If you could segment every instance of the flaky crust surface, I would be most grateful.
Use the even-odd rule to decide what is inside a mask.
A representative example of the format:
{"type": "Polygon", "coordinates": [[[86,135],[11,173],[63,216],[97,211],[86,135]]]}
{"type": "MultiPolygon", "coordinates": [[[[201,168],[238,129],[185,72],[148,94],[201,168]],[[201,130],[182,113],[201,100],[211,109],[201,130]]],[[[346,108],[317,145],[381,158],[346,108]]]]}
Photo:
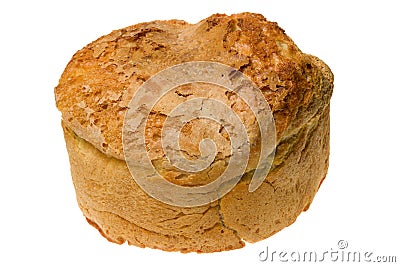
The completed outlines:
{"type": "MultiPolygon", "coordinates": [[[[172,251],[192,252],[212,252],[239,248],[245,245],[243,241],[254,242],[264,239],[294,222],[298,215],[309,206],[327,172],[329,152],[329,103],[333,86],[333,75],[327,66],[318,58],[302,53],[293,42],[276,23],[269,22],[262,15],[246,13],[229,16],[217,14],[195,24],[175,20],[144,23],[118,30],[100,38],[76,53],[66,68],[55,91],[57,106],[62,114],[65,137],[71,165],[72,175],[79,205],[89,223],[96,227],[108,240],[121,244],[126,241],[130,244],[172,251]],[[277,135],[277,151],[271,171],[261,186],[253,193],[248,192],[249,178],[255,167],[250,163],[245,175],[232,191],[219,200],[204,206],[192,208],[175,207],[155,200],[142,191],[132,178],[124,160],[122,145],[122,130],[124,117],[130,100],[138,88],[153,75],[166,68],[181,63],[192,61],[210,61],[223,63],[241,71],[258,86],[269,103],[275,119],[277,135]]],[[[240,99],[201,84],[179,88],[166,96],[149,118],[148,127],[151,131],[147,136],[150,156],[154,165],[165,166],[165,159],[160,151],[158,133],[166,116],[163,109],[170,103],[180,103],[192,97],[204,96],[220,98],[236,111],[240,110],[240,99]]],[[[218,158],[206,172],[214,175],[189,175],[181,180],[181,173],[164,167],[166,179],[181,185],[197,185],[209,183],[223,171],[226,149],[224,132],[213,129],[207,122],[198,121],[189,126],[204,134],[196,137],[189,129],[187,134],[191,139],[183,142],[188,148],[186,153],[196,155],[196,149],[189,146],[208,134],[221,145],[218,158]]],[[[260,138],[251,119],[246,119],[244,123],[251,139],[256,145],[260,138]]]]}
{"type": "MultiPolygon", "coordinates": [[[[301,52],[293,42],[276,23],[267,21],[261,14],[244,13],[230,16],[216,14],[193,25],[180,20],[157,21],[139,24],[115,31],[98,39],[76,53],[67,66],[55,90],[57,108],[62,112],[64,122],[79,135],[107,155],[124,160],[122,145],[122,128],[124,116],[130,100],[140,85],[152,76],[164,69],[180,63],[194,61],[209,61],[223,63],[239,70],[249,77],[262,91],[269,103],[274,114],[278,141],[292,132],[312,117],[328,104],[332,90],[333,84],[327,80],[314,58],[301,52]]],[[[177,93],[168,96],[167,102],[178,102],[182,95],[177,93]]]]}

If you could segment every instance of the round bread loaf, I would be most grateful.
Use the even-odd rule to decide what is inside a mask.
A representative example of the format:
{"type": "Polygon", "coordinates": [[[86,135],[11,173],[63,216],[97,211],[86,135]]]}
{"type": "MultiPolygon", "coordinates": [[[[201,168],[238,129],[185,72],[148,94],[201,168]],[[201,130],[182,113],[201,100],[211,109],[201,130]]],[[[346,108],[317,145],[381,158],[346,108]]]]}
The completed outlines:
{"type": "Polygon", "coordinates": [[[245,242],[256,242],[268,237],[294,222],[299,214],[308,208],[327,172],[329,153],[329,103],[333,87],[333,76],[328,66],[316,57],[303,53],[276,23],[267,21],[261,14],[242,13],[229,16],[220,14],[213,15],[193,25],[180,20],[156,21],[139,24],[115,31],[96,40],[76,53],[67,66],[55,90],[56,104],[62,115],[62,122],[78,204],[88,222],[110,241],[171,251],[192,252],[212,252],[242,248],[245,242]],[[200,156],[198,145],[206,137],[215,141],[217,152],[213,162],[205,169],[196,173],[183,171],[171,165],[162,149],[161,140],[161,130],[169,112],[174,106],[194,98],[215,98],[232,108],[243,121],[251,145],[249,161],[241,179],[229,193],[205,205],[190,207],[173,206],[151,197],[133,179],[124,156],[123,135],[124,119],[133,96],[150,77],[171,66],[192,61],[218,62],[232,67],[242,72],[258,87],[268,102],[274,118],[276,133],[276,145],[275,156],[270,170],[260,186],[253,193],[248,190],[251,176],[257,166],[261,135],[254,119],[246,109],[242,100],[234,93],[214,84],[194,83],[182,85],[169,92],[157,103],[147,119],[145,136],[147,152],[152,163],[160,174],[171,183],[187,187],[206,185],[219,177],[229,162],[230,141],[226,131],[218,123],[199,118],[190,121],[182,129],[179,141],[184,156],[195,158],[200,156]]]}

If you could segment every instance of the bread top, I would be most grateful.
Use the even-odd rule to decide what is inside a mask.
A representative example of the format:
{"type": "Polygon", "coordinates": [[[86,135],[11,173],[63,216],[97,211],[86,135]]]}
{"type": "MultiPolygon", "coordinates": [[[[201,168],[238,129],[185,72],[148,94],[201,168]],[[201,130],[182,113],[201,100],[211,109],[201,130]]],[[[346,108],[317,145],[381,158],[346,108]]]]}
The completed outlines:
{"type": "MultiPolygon", "coordinates": [[[[147,22],[116,30],[96,40],[77,52],[68,64],[55,89],[56,104],[62,114],[63,122],[79,136],[89,142],[106,155],[123,160],[122,135],[123,122],[130,100],[141,85],[153,75],[171,66],[185,62],[196,61],[209,61],[223,63],[241,71],[257,85],[268,102],[273,113],[276,125],[277,143],[290,136],[328,105],[333,90],[333,75],[327,66],[317,58],[303,53],[276,23],[267,21],[261,14],[242,13],[231,15],[215,14],[195,24],[177,20],[147,22]]],[[[217,90],[217,86],[198,83],[180,87],[164,97],[151,114],[147,123],[150,132],[146,136],[148,150],[153,160],[162,158],[159,141],[159,133],[166,115],[163,108],[171,104],[180,103],[192,97],[202,96],[219,98],[238,111],[241,105],[239,98],[217,90]]],[[[186,130],[190,139],[181,141],[188,147],[189,155],[191,143],[197,144],[192,148],[194,155],[198,149],[198,141],[208,135],[222,145],[220,157],[224,159],[224,131],[217,131],[207,122],[194,122],[186,130]],[[203,134],[194,135],[203,129],[203,134]],[[190,131],[193,127],[197,131],[190,131]]],[[[254,127],[254,120],[249,119],[245,122],[251,141],[257,143],[258,133],[254,127]]],[[[243,120],[249,117],[242,115],[243,120]]]]}

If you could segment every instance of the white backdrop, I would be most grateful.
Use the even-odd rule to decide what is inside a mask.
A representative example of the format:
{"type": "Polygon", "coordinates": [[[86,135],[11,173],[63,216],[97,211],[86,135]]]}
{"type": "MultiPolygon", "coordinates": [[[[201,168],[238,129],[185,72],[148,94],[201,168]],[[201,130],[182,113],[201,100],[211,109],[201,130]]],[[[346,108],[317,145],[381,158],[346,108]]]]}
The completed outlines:
{"type": "MultiPolygon", "coordinates": [[[[399,125],[400,87],[399,77],[400,45],[398,26],[400,22],[396,1],[241,1],[237,0],[165,1],[39,1],[3,1],[0,5],[1,100],[0,109],[1,123],[0,216],[0,266],[136,266],[147,265],[174,266],[227,264],[237,266],[270,265],[270,261],[260,262],[259,255],[267,246],[270,250],[293,252],[315,251],[319,253],[337,251],[339,239],[348,242],[347,251],[373,252],[374,256],[397,256],[397,265],[400,261],[399,244],[399,199],[400,175],[397,168],[400,163],[399,125]],[[92,227],[87,224],[76,203],[60,121],[60,114],[55,107],[53,91],[64,68],[75,51],[110,31],[140,22],[158,19],[182,19],[194,23],[214,13],[237,13],[246,11],[261,13],[268,19],[277,22],[304,52],[318,56],[330,66],[335,76],[335,85],[331,108],[331,153],[329,173],[309,210],[301,214],[296,223],[266,240],[248,245],[240,250],[210,254],[180,254],[109,243],[92,227]]],[[[325,264],[342,265],[326,259],[325,264]]],[[[296,262],[297,266],[310,265],[296,262]]]]}

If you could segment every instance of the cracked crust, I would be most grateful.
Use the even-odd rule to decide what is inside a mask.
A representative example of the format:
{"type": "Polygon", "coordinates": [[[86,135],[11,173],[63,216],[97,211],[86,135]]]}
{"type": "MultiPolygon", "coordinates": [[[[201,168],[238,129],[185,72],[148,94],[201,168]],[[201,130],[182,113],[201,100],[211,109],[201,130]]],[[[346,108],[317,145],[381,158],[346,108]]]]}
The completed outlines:
{"type": "Polygon", "coordinates": [[[71,171],[79,205],[90,224],[94,226],[110,241],[173,251],[192,252],[212,252],[239,248],[244,246],[243,240],[253,242],[264,239],[294,222],[301,211],[307,209],[327,172],[329,151],[329,102],[333,87],[333,76],[328,66],[316,57],[302,53],[293,42],[276,23],[267,21],[262,15],[246,13],[229,16],[218,14],[193,24],[175,20],[143,23],[115,31],[93,42],[75,54],[64,71],[55,90],[56,104],[62,114],[62,122],[71,165],[71,171]],[[248,192],[249,178],[258,160],[260,136],[253,116],[237,96],[213,85],[196,83],[179,87],[169,93],[158,103],[147,121],[146,136],[146,146],[154,165],[168,181],[181,185],[192,186],[206,184],[218,177],[224,170],[230,156],[228,150],[230,143],[226,131],[210,121],[194,120],[183,127],[180,140],[182,151],[189,157],[199,157],[198,144],[205,137],[216,141],[218,153],[213,163],[205,170],[196,174],[182,172],[169,164],[162,151],[160,140],[160,130],[169,110],[178,104],[192,98],[203,97],[218,99],[231,107],[243,121],[251,143],[251,158],[243,178],[233,190],[221,199],[202,207],[188,208],[174,207],[155,200],[142,191],[131,177],[123,156],[121,135],[124,116],[130,100],[140,85],[157,72],[176,64],[197,60],[220,62],[240,70],[258,86],[269,103],[275,119],[277,134],[277,152],[271,171],[260,188],[252,193],[248,192]]]}
{"type": "MultiPolygon", "coordinates": [[[[327,78],[330,72],[327,66],[313,57],[302,53],[293,42],[276,23],[267,21],[261,14],[243,13],[230,16],[216,14],[195,24],[191,24],[176,20],[143,23],[115,31],[98,39],[76,53],[70,61],[60,79],[59,84],[55,89],[56,103],[65,123],[79,135],[107,155],[120,159],[124,159],[122,147],[122,128],[124,116],[130,100],[137,89],[150,77],[164,69],[180,63],[192,61],[211,61],[223,63],[240,70],[251,79],[260,88],[271,107],[276,121],[277,137],[278,141],[317,113],[320,108],[328,104],[333,85],[327,78]]],[[[164,101],[174,103],[181,101],[182,95],[190,95],[194,90],[183,94],[172,94],[164,101]]],[[[232,98],[230,102],[235,102],[237,98],[232,98]]]]}

